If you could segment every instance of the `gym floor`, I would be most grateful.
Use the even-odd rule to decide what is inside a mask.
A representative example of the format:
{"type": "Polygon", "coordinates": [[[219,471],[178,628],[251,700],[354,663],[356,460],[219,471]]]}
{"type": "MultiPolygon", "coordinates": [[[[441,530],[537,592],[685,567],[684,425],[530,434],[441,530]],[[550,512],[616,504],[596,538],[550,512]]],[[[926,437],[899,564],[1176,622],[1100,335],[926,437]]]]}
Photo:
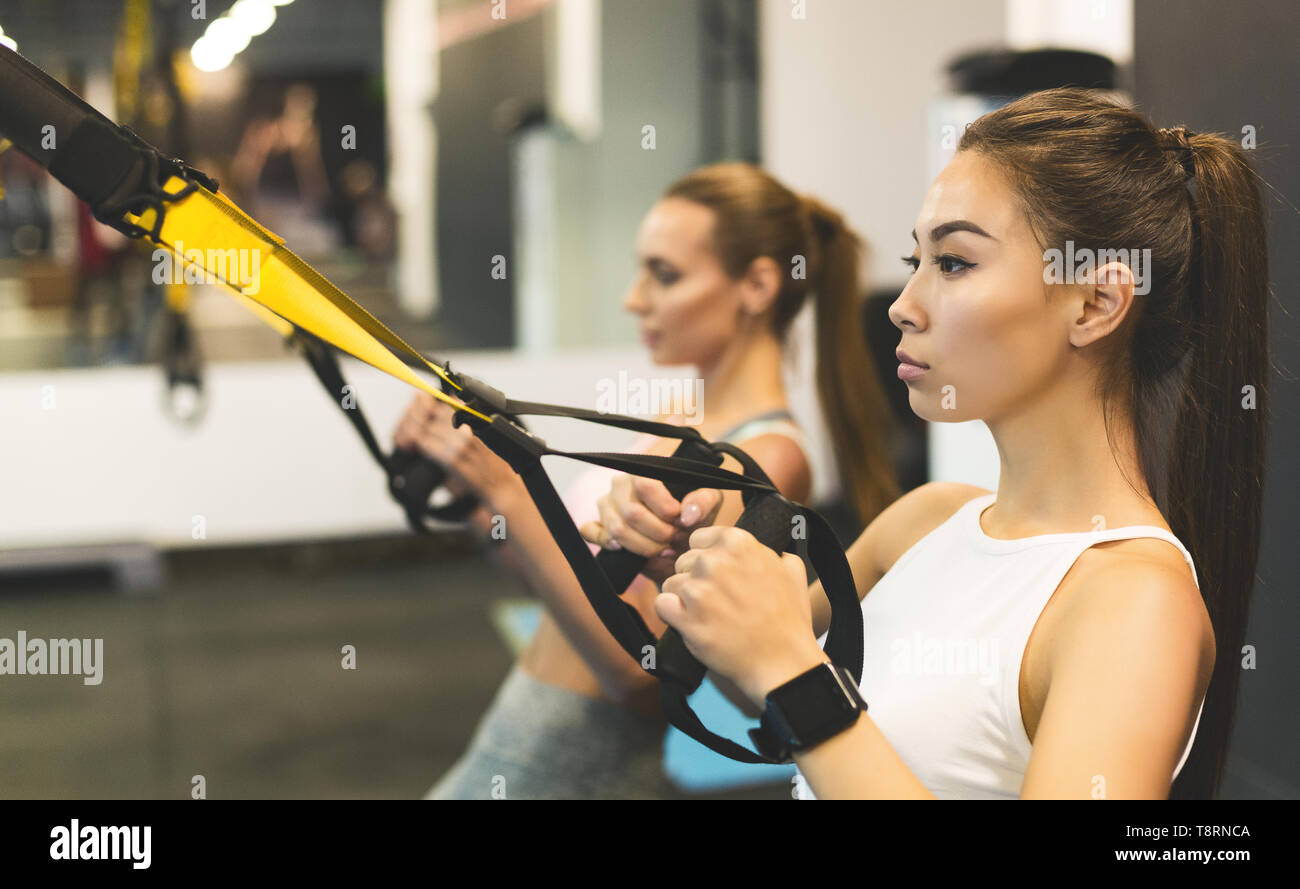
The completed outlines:
{"type": "MultiPolygon", "coordinates": [[[[23,629],[29,638],[103,638],[103,684],[87,687],[79,676],[0,676],[0,797],[12,799],[189,798],[195,775],[203,775],[207,798],[418,798],[459,755],[513,659],[490,617],[493,601],[527,594],[464,539],[407,537],[233,549],[195,549],[166,555],[167,579],[156,595],[129,595],[116,591],[107,576],[0,576],[0,636],[13,639],[23,629]],[[343,646],[354,645],[356,670],[342,669],[343,646]]],[[[722,797],[789,799],[786,784],[721,794],[722,797]]]]}

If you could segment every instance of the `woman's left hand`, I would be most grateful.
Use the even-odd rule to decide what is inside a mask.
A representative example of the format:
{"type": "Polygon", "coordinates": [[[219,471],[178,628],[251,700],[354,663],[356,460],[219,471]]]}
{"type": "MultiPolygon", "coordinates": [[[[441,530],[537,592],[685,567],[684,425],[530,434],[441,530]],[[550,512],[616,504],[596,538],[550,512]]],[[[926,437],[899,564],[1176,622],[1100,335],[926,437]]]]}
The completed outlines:
{"type": "Polygon", "coordinates": [[[654,606],[659,617],[681,633],[690,651],[706,666],[730,679],[760,708],[769,691],[826,660],[814,635],[806,571],[802,560],[794,554],[779,555],[745,531],[731,526],[711,526],[694,531],[689,538],[691,549],[677,558],[676,573],[665,581],[654,606]]]}

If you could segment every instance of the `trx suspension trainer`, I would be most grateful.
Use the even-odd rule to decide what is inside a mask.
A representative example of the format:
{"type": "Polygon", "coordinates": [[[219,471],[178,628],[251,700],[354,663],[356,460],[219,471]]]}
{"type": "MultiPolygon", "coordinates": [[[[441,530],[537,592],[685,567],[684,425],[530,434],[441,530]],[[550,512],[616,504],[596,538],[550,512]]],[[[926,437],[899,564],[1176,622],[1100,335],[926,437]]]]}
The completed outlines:
{"type": "MultiPolygon", "coordinates": [[[[218,192],[217,182],[180,160],[164,156],[129,129],[118,126],[12,50],[0,46],[0,133],[89,205],[98,220],[126,234],[183,253],[183,261],[215,279],[301,351],[337,404],[345,384],[334,350],[340,350],[457,408],[454,424],[465,424],[519,474],[598,617],[630,657],[659,680],[664,715],[671,724],[717,753],[745,763],[787,762],[777,743],[760,728],[749,731],[758,753],[707,729],[686,701],[707,673],[673,628],[656,640],[637,610],[620,598],[647,560],[629,551],[604,551],[593,557],[540,462],[543,456],[560,456],[662,481],[677,500],[702,487],[741,491],[745,510],[736,524],[777,552],[795,552],[812,562],[832,607],[825,654],[860,682],[863,659],[862,618],[853,578],[840,542],[818,512],[783,497],[751,456],[728,442],[708,442],[695,429],[621,415],[511,399],[485,383],[419,353],[218,192]],[[558,451],[528,431],[518,418],[532,415],[581,420],[680,440],[673,456],[558,451]],[[256,292],[214,257],[249,256],[258,268],[256,292]],[[720,467],[726,453],[742,464],[743,475],[720,467]],[[416,370],[437,376],[437,387],[418,376],[416,370]],[[801,517],[806,534],[793,534],[795,520],[801,517]]],[[[385,454],[360,410],[345,409],[415,529],[427,532],[426,519],[462,520],[475,504],[465,499],[434,509],[428,499],[445,474],[435,463],[409,451],[385,454]]]]}

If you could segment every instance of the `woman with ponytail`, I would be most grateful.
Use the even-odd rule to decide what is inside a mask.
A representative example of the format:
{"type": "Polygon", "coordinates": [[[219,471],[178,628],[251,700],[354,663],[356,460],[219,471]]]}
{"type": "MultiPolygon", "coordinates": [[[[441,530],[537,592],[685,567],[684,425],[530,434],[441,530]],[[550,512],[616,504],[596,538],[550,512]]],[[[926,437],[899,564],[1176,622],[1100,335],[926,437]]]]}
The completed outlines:
{"type": "MultiPolygon", "coordinates": [[[[861,243],[833,210],[797,195],[762,170],[748,164],[721,164],[697,170],[671,186],[642,222],[637,245],[640,268],[623,303],[640,321],[642,338],[656,365],[694,365],[703,384],[697,430],[708,439],[731,441],[749,452],[787,497],[806,501],[813,481],[803,436],[789,411],[781,375],[786,332],[805,302],[814,301],[819,352],[817,378],[846,495],[865,523],[896,498],[888,425],[892,416],[865,350],[858,279],[861,243]]],[[[430,397],[416,399],[395,435],[398,447],[417,447],[446,467],[453,492],[473,491],[483,504],[471,521],[497,557],[540,597],[546,609],[537,632],[482,719],[466,753],[427,795],[441,798],[647,798],[672,795],[661,769],[666,724],[659,709],[656,680],[634,663],[601,624],[519,479],[510,468],[464,429],[450,426],[450,411],[430,397]],[[508,539],[488,540],[494,514],[507,517],[508,539]]],[[[690,494],[679,504],[660,483],[593,468],[577,479],[564,498],[584,533],[620,524],[610,511],[614,496],[644,498],[654,509],[623,512],[626,547],[651,559],[624,595],[658,636],[665,628],[651,607],[659,589],[649,578],[669,571],[691,528],[704,520],[730,526],[742,511],[738,492],[709,500],[707,511],[690,494]]],[[[670,454],[678,442],[644,435],[632,449],[653,454],[670,454]]],[[[681,415],[665,414],[658,419],[681,423],[681,415]]],[[[723,466],[741,471],[729,456],[723,466]]]]}
{"type": "MultiPolygon", "coordinates": [[[[1257,180],[1238,144],[1222,136],[1154,127],[1139,113],[1086,90],[1059,89],[1029,95],[981,117],[965,131],[957,154],[931,186],[915,223],[912,278],[889,312],[901,333],[899,374],[916,414],[935,422],[985,421],[1000,451],[1001,471],[997,492],[937,481],[908,493],[874,519],[848,552],[863,609],[866,659],[858,696],[844,686],[840,702],[792,744],[804,797],[1017,798],[1212,798],[1221,780],[1259,541],[1267,402],[1267,263],[1264,218],[1257,180]]],[[[777,556],[740,529],[699,528],[654,605],[708,667],[731,680],[755,706],[783,712],[791,693],[834,675],[815,640],[828,624],[827,600],[796,560],[777,556]]],[[[709,508],[719,495],[701,491],[689,495],[709,508]]]]}

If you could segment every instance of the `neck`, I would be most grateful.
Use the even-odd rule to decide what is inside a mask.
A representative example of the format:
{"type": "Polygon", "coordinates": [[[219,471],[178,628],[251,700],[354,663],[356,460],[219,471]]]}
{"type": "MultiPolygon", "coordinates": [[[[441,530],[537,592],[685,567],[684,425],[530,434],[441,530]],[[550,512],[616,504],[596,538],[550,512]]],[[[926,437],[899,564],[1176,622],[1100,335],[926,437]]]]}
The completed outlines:
{"type": "Polygon", "coordinates": [[[782,346],[770,329],[739,334],[733,338],[713,362],[699,365],[698,370],[703,383],[704,427],[713,433],[765,411],[788,406],[782,376],[782,346]]]}
{"type": "MultiPolygon", "coordinates": [[[[1152,498],[1140,466],[1130,414],[1119,408],[1112,411],[1110,442],[1107,437],[1100,400],[1089,389],[1076,385],[1050,390],[1012,414],[987,422],[999,451],[1000,472],[995,505],[984,514],[981,525],[991,536],[1009,538],[1107,529],[1136,524],[1166,525],[1152,498]]],[[[1073,379],[1086,380],[1084,374],[1073,379]]]]}

